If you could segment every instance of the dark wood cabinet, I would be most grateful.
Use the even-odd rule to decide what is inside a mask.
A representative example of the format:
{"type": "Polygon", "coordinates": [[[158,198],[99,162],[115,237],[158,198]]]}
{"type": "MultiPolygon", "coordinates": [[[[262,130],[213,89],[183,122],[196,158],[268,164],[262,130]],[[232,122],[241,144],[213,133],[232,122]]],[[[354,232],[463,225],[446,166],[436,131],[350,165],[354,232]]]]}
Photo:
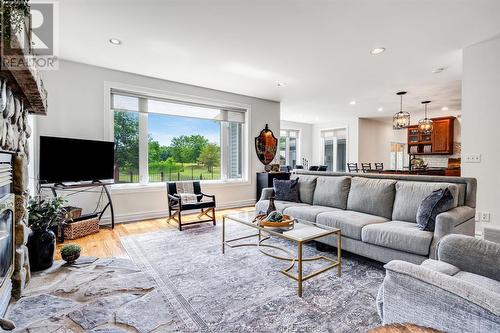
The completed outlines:
{"type": "Polygon", "coordinates": [[[290,178],[291,173],[287,173],[283,172],[272,173],[260,172],[261,173],[257,173],[257,177],[256,181],[257,183],[256,196],[256,200],[258,201],[261,195],[262,191],[263,188],[272,187],[273,187],[273,181],[274,179],[285,180],[289,180],[290,178]]]}
{"type": "Polygon", "coordinates": [[[408,127],[408,153],[414,155],[453,154],[454,124],[455,117],[448,117],[432,118],[434,125],[432,134],[428,135],[424,134],[419,130],[418,125],[408,127]]]}
{"type": "Polygon", "coordinates": [[[453,154],[453,141],[454,125],[454,121],[455,117],[449,117],[445,118],[439,118],[433,119],[433,123],[434,123],[432,136],[433,138],[432,152],[434,153],[453,154]]]}

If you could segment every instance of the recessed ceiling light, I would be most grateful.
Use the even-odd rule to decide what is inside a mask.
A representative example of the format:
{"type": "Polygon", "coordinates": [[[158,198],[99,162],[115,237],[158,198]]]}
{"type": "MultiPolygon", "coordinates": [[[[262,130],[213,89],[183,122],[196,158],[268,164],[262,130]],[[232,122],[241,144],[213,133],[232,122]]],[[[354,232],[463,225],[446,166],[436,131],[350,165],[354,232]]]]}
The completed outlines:
{"type": "Polygon", "coordinates": [[[370,52],[370,54],[375,55],[377,55],[383,53],[386,49],[382,47],[375,47],[377,48],[373,48],[370,52]]]}
{"type": "Polygon", "coordinates": [[[121,45],[122,43],[122,41],[118,39],[114,38],[110,38],[109,41],[111,44],[116,45],[121,45]]]}
{"type": "Polygon", "coordinates": [[[438,68],[437,68],[432,71],[432,73],[437,74],[438,74],[444,71],[446,68],[442,67],[438,68]]]}
{"type": "Polygon", "coordinates": [[[444,111],[450,110],[449,109],[449,108],[445,106],[446,107],[442,107],[441,110],[444,111]]]}
{"type": "Polygon", "coordinates": [[[380,106],[377,110],[377,111],[382,112],[383,110],[382,106],[381,108],[380,106]]]}
{"type": "Polygon", "coordinates": [[[353,100],[348,103],[351,105],[356,105],[356,101],[354,100],[353,100]]]}

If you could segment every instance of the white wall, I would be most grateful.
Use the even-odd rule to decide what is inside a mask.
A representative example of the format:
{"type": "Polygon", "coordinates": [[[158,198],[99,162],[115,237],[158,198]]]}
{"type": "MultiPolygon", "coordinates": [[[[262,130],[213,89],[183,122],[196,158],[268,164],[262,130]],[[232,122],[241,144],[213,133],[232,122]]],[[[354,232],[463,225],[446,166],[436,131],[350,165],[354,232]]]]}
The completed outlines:
{"type": "MultiPolygon", "coordinates": [[[[498,125],[500,121],[500,100],[499,96],[500,86],[500,37],[468,47],[464,49],[463,64],[462,96],[462,176],[477,177],[478,183],[478,197],[477,210],[481,212],[490,212],[492,222],[498,226],[500,222],[500,175],[499,171],[500,159],[500,150],[498,146],[498,125]],[[467,154],[481,154],[481,163],[467,163],[463,160],[467,154]]],[[[479,224],[479,229],[483,227],[479,224]]]]}
{"type": "Polygon", "coordinates": [[[281,129],[288,129],[299,130],[299,155],[297,159],[297,164],[302,164],[302,158],[306,158],[307,160],[311,161],[312,157],[312,149],[313,145],[312,141],[313,125],[311,124],[281,120],[280,125],[281,129]]]}
{"type": "MultiPolygon", "coordinates": [[[[216,185],[208,184],[204,186],[204,191],[215,194],[220,207],[238,206],[252,204],[256,196],[255,173],[263,170],[263,166],[256,157],[253,141],[253,137],[257,136],[266,123],[274,133],[279,134],[280,126],[280,104],[276,102],[234,94],[163,80],[73,62],[61,61],[59,70],[44,72],[44,84],[48,92],[48,117],[38,117],[37,126],[37,134],[88,139],[104,140],[109,129],[105,119],[104,82],[113,82],[173,93],[182,94],[234,103],[251,105],[249,156],[249,184],[216,185]]],[[[166,215],[166,195],[163,184],[155,187],[138,187],[131,189],[113,189],[112,193],[116,215],[119,220],[133,220],[166,215]]],[[[87,200],[78,203],[88,209],[93,209],[95,194],[89,194],[87,200]]],[[[62,158],[62,162],[71,165],[71,155],[76,152],[67,152],[62,158]]]]}
{"type": "Polygon", "coordinates": [[[321,164],[322,157],[321,138],[321,131],[330,129],[347,128],[348,137],[347,148],[347,162],[358,162],[358,129],[359,123],[357,117],[353,117],[351,118],[340,118],[335,121],[322,124],[317,124],[313,125],[312,138],[312,142],[313,146],[312,151],[312,158],[310,161],[309,165],[317,165],[321,164]]]}
{"type": "Polygon", "coordinates": [[[401,139],[396,137],[401,132],[407,133],[404,130],[399,131],[393,130],[392,125],[371,119],[361,118],[359,120],[359,146],[358,151],[359,163],[371,163],[382,162],[385,168],[389,168],[390,164],[390,146],[391,142],[399,142],[406,143],[406,136],[402,142],[401,139]]]}

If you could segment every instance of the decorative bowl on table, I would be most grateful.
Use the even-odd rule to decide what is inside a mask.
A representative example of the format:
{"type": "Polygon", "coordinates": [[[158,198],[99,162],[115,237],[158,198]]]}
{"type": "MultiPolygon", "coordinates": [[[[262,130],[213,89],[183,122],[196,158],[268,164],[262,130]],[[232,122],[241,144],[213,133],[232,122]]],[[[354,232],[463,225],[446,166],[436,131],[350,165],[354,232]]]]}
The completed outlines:
{"type": "Polygon", "coordinates": [[[268,228],[283,229],[293,229],[294,225],[294,219],[292,216],[284,214],[274,211],[268,215],[264,214],[260,214],[255,217],[255,221],[262,227],[268,228]]]}

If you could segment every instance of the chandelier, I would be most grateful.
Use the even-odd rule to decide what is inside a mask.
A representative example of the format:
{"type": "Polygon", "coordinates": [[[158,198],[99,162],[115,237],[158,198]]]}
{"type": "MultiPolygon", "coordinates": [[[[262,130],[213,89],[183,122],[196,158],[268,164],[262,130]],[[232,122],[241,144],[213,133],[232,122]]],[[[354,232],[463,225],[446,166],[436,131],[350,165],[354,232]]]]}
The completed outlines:
{"type": "Polygon", "coordinates": [[[433,122],[431,119],[427,118],[427,105],[432,101],[423,101],[422,104],[424,104],[425,110],[425,115],[424,119],[419,120],[419,122],[418,127],[422,134],[427,135],[432,134],[433,128],[433,122]]]}
{"type": "Polygon", "coordinates": [[[403,96],[408,92],[398,92],[397,95],[400,96],[400,111],[393,116],[393,129],[398,130],[407,128],[410,124],[410,114],[407,112],[403,111],[403,96]]]}

